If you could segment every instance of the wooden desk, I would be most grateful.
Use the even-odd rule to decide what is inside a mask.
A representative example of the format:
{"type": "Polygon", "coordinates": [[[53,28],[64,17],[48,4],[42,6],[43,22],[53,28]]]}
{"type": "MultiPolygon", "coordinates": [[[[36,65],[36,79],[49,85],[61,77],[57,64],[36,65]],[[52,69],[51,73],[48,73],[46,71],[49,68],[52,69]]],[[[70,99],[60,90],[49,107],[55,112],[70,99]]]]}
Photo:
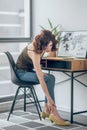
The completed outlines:
{"type": "MultiPolygon", "coordinates": [[[[70,118],[71,123],[75,122],[73,121],[73,117],[74,115],[83,113],[87,112],[87,110],[84,111],[74,112],[73,107],[74,109],[73,103],[74,105],[74,80],[75,80],[84,86],[87,87],[87,84],[82,83],[82,82],[77,79],[76,78],[82,75],[87,74],[87,59],[76,59],[78,58],[74,59],[72,58],[68,58],[64,59],[66,58],[51,57],[46,57],[48,58],[43,58],[41,61],[41,63],[42,69],[51,71],[58,71],[63,72],[70,77],[71,83],[71,105],[70,116],[71,120],[70,118]],[[74,74],[77,73],[79,74],[75,76],[74,74]],[[70,74],[70,75],[67,73],[68,71],[70,74]],[[79,72],[83,72],[84,73],[79,73],[79,72]]],[[[76,122],[77,123],[83,125],[84,125],[84,124],[76,122]]],[[[87,126],[86,124],[85,126],[87,126]]]]}
{"type": "Polygon", "coordinates": [[[71,58],[69,58],[63,59],[65,58],[51,57],[46,57],[48,58],[43,58],[41,61],[42,67],[45,68],[57,70],[61,69],[59,70],[73,71],[82,71],[87,70],[87,59],[79,59],[75,58],[77,59],[73,58],[75,59],[71,58]]]}

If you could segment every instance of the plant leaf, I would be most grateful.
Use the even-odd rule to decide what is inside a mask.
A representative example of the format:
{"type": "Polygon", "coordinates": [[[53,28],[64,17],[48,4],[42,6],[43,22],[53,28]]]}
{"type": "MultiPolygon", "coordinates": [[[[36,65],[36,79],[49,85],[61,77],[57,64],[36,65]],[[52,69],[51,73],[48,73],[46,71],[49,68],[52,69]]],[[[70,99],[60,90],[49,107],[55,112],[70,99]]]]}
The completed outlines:
{"type": "Polygon", "coordinates": [[[51,29],[52,28],[53,28],[52,22],[51,22],[49,18],[48,21],[51,29]]]}
{"type": "Polygon", "coordinates": [[[44,27],[40,25],[40,27],[44,30],[46,29],[44,27]]]}
{"type": "Polygon", "coordinates": [[[51,30],[52,32],[56,30],[58,26],[59,25],[56,26],[51,30]]]}

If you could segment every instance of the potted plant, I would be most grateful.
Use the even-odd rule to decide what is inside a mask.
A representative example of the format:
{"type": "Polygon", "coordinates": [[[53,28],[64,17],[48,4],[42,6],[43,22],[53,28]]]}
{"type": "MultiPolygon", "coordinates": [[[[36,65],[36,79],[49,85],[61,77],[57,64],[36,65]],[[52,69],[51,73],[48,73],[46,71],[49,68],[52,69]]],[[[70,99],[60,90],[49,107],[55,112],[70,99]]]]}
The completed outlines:
{"type": "MultiPolygon", "coordinates": [[[[51,19],[48,19],[49,27],[50,27],[49,30],[54,34],[57,41],[60,42],[61,29],[61,25],[59,24],[55,26],[54,26],[50,20],[51,19]]],[[[40,25],[40,26],[42,29],[46,29],[46,28],[40,25]]]]}

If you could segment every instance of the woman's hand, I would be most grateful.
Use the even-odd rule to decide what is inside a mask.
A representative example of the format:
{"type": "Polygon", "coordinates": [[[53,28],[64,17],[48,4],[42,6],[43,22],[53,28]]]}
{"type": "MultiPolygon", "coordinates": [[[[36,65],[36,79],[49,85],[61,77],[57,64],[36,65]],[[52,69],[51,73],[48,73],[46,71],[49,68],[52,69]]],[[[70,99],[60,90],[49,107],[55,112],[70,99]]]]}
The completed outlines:
{"type": "Polygon", "coordinates": [[[55,111],[56,106],[53,100],[51,98],[49,99],[48,100],[48,106],[51,113],[53,113],[54,109],[55,111]]]}
{"type": "Polygon", "coordinates": [[[56,51],[52,51],[48,52],[45,52],[44,56],[42,57],[56,57],[56,51]]]}

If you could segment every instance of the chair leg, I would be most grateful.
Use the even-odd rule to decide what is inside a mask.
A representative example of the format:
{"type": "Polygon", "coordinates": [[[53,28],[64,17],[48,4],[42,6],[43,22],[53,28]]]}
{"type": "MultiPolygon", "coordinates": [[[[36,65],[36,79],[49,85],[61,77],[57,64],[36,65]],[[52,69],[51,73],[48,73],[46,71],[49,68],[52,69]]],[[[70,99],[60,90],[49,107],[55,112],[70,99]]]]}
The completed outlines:
{"type": "Polygon", "coordinates": [[[26,87],[24,87],[24,111],[26,111],[26,87]]]}
{"type": "Polygon", "coordinates": [[[32,86],[31,91],[32,95],[34,100],[37,111],[40,119],[41,121],[41,117],[40,112],[38,107],[37,102],[36,96],[32,88],[33,88],[32,86]]]}
{"type": "Polygon", "coordinates": [[[41,105],[40,104],[36,93],[34,87],[33,88],[33,89],[36,99],[37,102],[40,110],[42,113],[41,105]]]}
{"type": "Polygon", "coordinates": [[[7,120],[9,120],[10,116],[13,112],[15,104],[17,97],[17,96],[19,92],[20,87],[19,86],[17,90],[14,98],[13,101],[9,114],[7,120]]]}

